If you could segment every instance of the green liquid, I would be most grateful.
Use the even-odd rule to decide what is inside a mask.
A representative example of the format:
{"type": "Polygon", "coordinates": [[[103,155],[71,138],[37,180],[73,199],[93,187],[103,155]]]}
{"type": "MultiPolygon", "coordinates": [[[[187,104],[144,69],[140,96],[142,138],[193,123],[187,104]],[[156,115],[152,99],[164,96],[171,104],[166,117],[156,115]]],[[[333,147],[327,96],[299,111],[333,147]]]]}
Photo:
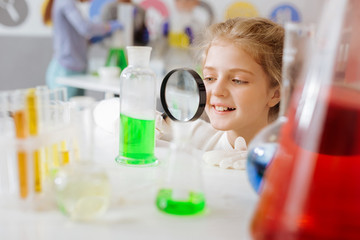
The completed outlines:
{"type": "Polygon", "coordinates": [[[127,67],[127,63],[125,51],[123,48],[110,48],[106,62],[105,66],[117,66],[123,70],[127,67]]]}
{"type": "Polygon", "coordinates": [[[120,132],[119,151],[119,155],[116,159],[117,163],[127,164],[140,165],[153,164],[158,163],[154,154],[155,146],[155,120],[145,120],[133,118],[120,114],[120,132]]]}
{"type": "Polygon", "coordinates": [[[178,215],[190,215],[198,213],[202,211],[205,207],[205,198],[203,193],[189,192],[188,200],[182,201],[172,199],[172,190],[170,189],[161,189],[158,193],[156,201],[157,208],[167,213],[178,215]]]}

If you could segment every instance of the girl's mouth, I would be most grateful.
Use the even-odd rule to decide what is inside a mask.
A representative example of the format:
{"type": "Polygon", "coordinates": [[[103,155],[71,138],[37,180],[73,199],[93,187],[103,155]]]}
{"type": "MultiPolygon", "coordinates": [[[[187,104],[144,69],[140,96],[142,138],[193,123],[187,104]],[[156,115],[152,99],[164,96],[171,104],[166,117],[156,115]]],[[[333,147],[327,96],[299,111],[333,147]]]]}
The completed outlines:
{"type": "Polygon", "coordinates": [[[233,111],[237,108],[233,108],[221,106],[214,106],[215,110],[220,112],[224,112],[233,111]]]}

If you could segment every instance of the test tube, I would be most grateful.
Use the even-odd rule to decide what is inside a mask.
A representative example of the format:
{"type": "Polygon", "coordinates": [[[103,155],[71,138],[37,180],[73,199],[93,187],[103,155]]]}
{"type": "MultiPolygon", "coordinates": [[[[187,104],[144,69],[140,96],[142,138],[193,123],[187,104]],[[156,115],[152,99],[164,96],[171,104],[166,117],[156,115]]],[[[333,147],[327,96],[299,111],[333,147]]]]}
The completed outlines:
{"type": "MultiPolygon", "coordinates": [[[[49,118],[50,126],[50,130],[55,134],[62,134],[61,129],[68,124],[70,120],[68,108],[66,88],[57,88],[49,90],[48,108],[47,109],[49,118]]],[[[61,141],[51,143],[51,159],[52,161],[49,163],[50,173],[53,177],[58,170],[60,166],[65,165],[70,162],[70,156],[68,143],[69,139],[64,135],[61,141]]]]}
{"type": "MultiPolygon", "coordinates": [[[[39,132],[38,106],[38,100],[36,94],[36,88],[32,88],[27,90],[26,95],[26,110],[29,129],[29,135],[33,137],[34,137],[38,136],[39,132]]],[[[42,183],[43,179],[42,174],[42,161],[41,150],[42,149],[38,148],[37,149],[33,151],[32,155],[34,163],[34,188],[35,192],[39,193],[42,192],[42,187],[43,189],[42,183]]]]}
{"type": "Polygon", "coordinates": [[[15,133],[13,121],[9,114],[9,92],[0,92],[0,152],[2,153],[2,157],[0,160],[0,196],[0,200],[3,200],[11,195],[16,192],[16,177],[15,179],[16,168],[14,160],[15,160],[15,133]]]}
{"type": "MultiPolygon", "coordinates": [[[[66,88],[56,88],[58,89],[54,89],[54,93],[56,100],[57,104],[56,105],[57,116],[58,116],[56,124],[57,129],[60,129],[69,124],[70,120],[69,105],[67,101],[67,92],[66,88]]],[[[62,166],[68,164],[70,160],[70,150],[69,141],[71,141],[65,135],[58,145],[59,145],[59,149],[58,153],[59,157],[59,162],[60,166],[62,166]]]]}
{"type": "MultiPolygon", "coordinates": [[[[26,117],[25,106],[25,94],[23,90],[16,90],[10,94],[10,109],[14,120],[15,130],[15,135],[18,140],[24,140],[28,135],[28,129],[26,117]]],[[[17,148],[17,158],[18,170],[19,196],[23,199],[27,198],[29,194],[28,179],[27,152],[20,144],[17,148]]]]}
{"type": "Polygon", "coordinates": [[[77,160],[91,160],[93,155],[93,141],[94,143],[93,134],[94,123],[93,120],[93,108],[95,101],[92,97],[80,96],[78,97],[74,97],[70,99],[71,107],[71,114],[72,120],[75,124],[76,134],[76,156],[77,160]]]}
{"type": "MultiPolygon", "coordinates": [[[[62,125],[66,125],[70,123],[70,112],[69,105],[67,97],[67,89],[65,88],[60,88],[58,89],[59,101],[60,117],[62,125]]],[[[71,141],[67,138],[68,139],[63,139],[60,144],[60,157],[61,165],[65,165],[69,163],[70,159],[70,150],[69,141],[71,141]]]]}
{"type": "MultiPolygon", "coordinates": [[[[50,133],[51,126],[50,117],[49,105],[50,97],[50,91],[47,86],[37,86],[36,89],[37,102],[38,108],[37,107],[38,113],[38,122],[39,134],[46,134],[50,133]]],[[[43,142],[43,147],[41,148],[42,162],[42,175],[44,178],[49,175],[49,164],[51,161],[51,145],[44,143],[43,142]]]]}

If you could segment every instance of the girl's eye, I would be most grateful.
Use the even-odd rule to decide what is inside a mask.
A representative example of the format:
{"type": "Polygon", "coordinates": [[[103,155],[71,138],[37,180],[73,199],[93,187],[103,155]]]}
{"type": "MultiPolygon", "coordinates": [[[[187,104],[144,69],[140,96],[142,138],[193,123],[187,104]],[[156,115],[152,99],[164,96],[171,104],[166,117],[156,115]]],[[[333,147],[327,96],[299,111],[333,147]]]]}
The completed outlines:
{"type": "Polygon", "coordinates": [[[236,84],[247,84],[248,82],[243,80],[235,79],[231,80],[236,84]]]}
{"type": "Polygon", "coordinates": [[[216,79],[212,77],[206,77],[205,76],[204,81],[209,82],[213,81],[216,79]]]}

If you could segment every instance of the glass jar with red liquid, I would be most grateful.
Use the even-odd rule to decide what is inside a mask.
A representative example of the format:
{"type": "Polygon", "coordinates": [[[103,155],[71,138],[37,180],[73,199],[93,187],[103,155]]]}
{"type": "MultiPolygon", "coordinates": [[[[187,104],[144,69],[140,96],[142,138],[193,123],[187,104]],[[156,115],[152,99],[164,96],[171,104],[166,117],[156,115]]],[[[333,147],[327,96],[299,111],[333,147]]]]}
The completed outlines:
{"type": "Polygon", "coordinates": [[[288,114],[288,120],[281,129],[278,149],[272,162],[266,171],[264,183],[259,202],[251,223],[251,231],[253,239],[288,239],[292,240],[301,239],[360,239],[360,54],[360,30],[357,26],[360,22],[360,2],[356,0],[333,0],[328,3],[319,24],[316,42],[313,52],[308,58],[308,65],[304,68],[294,92],[288,114]]]}

